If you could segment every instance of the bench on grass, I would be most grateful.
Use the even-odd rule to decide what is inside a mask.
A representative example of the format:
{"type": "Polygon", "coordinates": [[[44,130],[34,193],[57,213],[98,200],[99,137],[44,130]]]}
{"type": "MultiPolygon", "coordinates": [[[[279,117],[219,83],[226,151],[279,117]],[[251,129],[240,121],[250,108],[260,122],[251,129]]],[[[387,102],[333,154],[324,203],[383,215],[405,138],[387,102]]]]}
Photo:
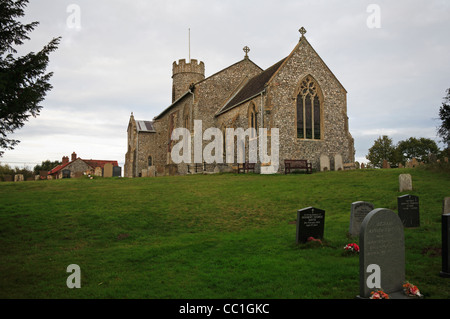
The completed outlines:
{"type": "Polygon", "coordinates": [[[312,173],[312,164],[307,162],[307,160],[284,160],[285,168],[285,174],[287,174],[291,172],[291,169],[305,169],[309,175],[310,174],[312,173]]]}
{"type": "Polygon", "coordinates": [[[238,175],[241,172],[247,172],[247,173],[251,170],[253,173],[255,170],[255,163],[250,163],[246,162],[244,163],[238,163],[238,175]]]}

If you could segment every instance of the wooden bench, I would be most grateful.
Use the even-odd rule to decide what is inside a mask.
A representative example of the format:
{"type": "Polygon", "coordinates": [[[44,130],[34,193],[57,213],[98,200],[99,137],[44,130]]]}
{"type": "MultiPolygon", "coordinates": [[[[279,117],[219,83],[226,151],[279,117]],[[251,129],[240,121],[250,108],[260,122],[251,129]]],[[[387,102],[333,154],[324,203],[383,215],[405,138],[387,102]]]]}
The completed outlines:
{"type": "Polygon", "coordinates": [[[238,175],[241,172],[246,172],[248,173],[251,169],[253,173],[255,170],[255,163],[250,163],[247,162],[243,163],[238,163],[238,175]]]}
{"type": "Polygon", "coordinates": [[[307,160],[284,160],[285,168],[285,174],[287,174],[291,172],[291,169],[305,169],[309,175],[310,174],[312,173],[312,164],[307,162],[307,160]]]}

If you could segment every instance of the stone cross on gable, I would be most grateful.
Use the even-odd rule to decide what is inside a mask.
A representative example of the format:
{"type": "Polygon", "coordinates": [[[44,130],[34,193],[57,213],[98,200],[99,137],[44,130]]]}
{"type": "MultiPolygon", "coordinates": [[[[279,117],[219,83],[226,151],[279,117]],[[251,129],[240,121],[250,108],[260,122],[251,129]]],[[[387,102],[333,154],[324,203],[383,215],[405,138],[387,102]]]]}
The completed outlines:
{"type": "Polygon", "coordinates": [[[305,35],[307,31],[306,30],[304,27],[302,27],[299,29],[299,33],[300,31],[302,38],[304,35],[304,33],[305,35]]]}
{"type": "Polygon", "coordinates": [[[247,46],[246,45],[243,49],[243,50],[245,53],[245,57],[247,58],[248,57],[248,53],[250,50],[251,49],[247,46]]]}

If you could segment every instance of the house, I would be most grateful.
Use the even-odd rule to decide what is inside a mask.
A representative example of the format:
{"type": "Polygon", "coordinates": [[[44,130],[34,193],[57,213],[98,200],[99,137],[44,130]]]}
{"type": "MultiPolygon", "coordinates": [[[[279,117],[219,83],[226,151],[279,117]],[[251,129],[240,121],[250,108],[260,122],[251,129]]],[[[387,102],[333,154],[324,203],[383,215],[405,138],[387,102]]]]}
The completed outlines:
{"type": "Polygon", "coordinates": [[[64,156],[62,159],[62,163],[54,168],[48,172],[48,176],[54,179],[67,178],[75,178],[80,177],[84,175],[91,175],[107,177],[121,176],[121,169],[119,166],[117,161],[107,160],[103,160],[83,159],[79,158],[75,152],[73,151],[70,162],[68,156],[64,156]]]}

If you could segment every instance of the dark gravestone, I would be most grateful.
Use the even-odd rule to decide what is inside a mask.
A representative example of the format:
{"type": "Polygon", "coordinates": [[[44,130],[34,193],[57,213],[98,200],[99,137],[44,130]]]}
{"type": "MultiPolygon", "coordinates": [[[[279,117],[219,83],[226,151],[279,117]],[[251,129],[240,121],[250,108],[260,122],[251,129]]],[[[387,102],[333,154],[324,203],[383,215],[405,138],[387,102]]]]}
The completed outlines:
{"type": "Polygon", "coordinates": [[[398,214],[405,228],[406,227],[420,227],[419,202],[419,198],[416,196],[407,194],[402,196],[397,197],[398,207],[398,214]]]}
{"type": "Polygon", "coordinates": [[[114,166],[113,169],[113,177],[121,177],[121,167],[119,166],[114,166]]]}
{"type": "Polygon", "coordinates": [[[349,230],[349,234],[352,236],[359,236],[360,228],[363,221],[367,214],[374,209],[374,205],[372,203],[361,201],[356,201],[358,202],[353,202],[351,205],[351,210],[349,230]]]}
{"type": "Polygon", "coordinates": [[[396,213],[388,209],[382,208],[378,208],[370,212],[365,218],[361,226],[359,241],[360,251],[359,269],[360,273],[360,298],[369,298],[371,291],[381,289],[392,298],[404,298],[403,289],[402,285],[405,281],[405,261],[404,228],[402,222],[396,213]]]}
{"type": "Polygon", "coordinates": [[[307,242],[308,238],[312,237],[316,239],[323,239],[324,229],[325,215],[325,211],[317,208],[312,207],[308,207],[297,211],[297,215],[296,232],[296,243],[303,243],[307,242]]]}
{"type": "Polygon", "coordinates": [[[440,272],[440,276],[450,278],[450,214],[443,214],[442,217],[442,271],[440,272]]]}

